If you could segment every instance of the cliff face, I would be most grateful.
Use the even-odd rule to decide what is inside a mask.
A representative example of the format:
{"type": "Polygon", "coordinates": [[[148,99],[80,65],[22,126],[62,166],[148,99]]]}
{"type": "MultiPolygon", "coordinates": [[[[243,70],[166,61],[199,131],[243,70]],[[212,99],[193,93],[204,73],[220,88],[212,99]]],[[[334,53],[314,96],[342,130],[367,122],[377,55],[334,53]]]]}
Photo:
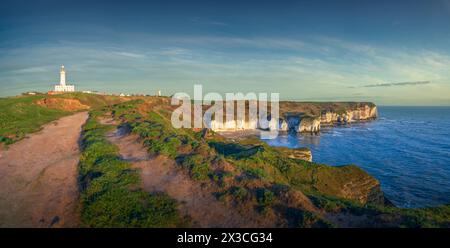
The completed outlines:
{"type": "Polygon", "coordinates": [[[341,113],[337,113],[332,111],[323,111],[320,117],[321,124],[326,124],[347,123],[370,120],[377,118],[378,113],[377,112],[377,106],[371,106],[366,105],[352,109],[346,110],[341,113]]]}
{"type": "Polygon", "coordinates": [[[383,191],[382,193],[381,187],[379,181],[374,178],[370,176],[360,177],[350,181],[343,185],[341,192],[342,197],[349,199],[353,199],[359,202],[365,204],[367,203],[383,205],[385,201],[383,191]]]}
{"type": "Polygon", "coordinates": [[[280,118],[279,121],[279,131],[289,131],[289,125],[285,119],[280,118]]]}
{"type": "MultiPolygon", "coordinates": [[[[341,106],[342,105],[322,107],[320,104],[309,104],[317,108],[315,111],[308,111],[308,115],[302,112],[289,111],[299,108],[298,106],[290,107],[284,107],[280,113],[281,118],[277,120],[270,120],[269,125],[271,129],[277,129],[280,131],[288,131],[314,133],[319,132],[322,125],[346,124],[354,122],[367,121],[377,118],[377,108],[374,104],[368,103],[361,103],[357,104],[341,106]]],[[[240,120],[234,121],[225,121],[223,125],[219,125],[214,119],[208,126],[215,131],[253,130],[261,128],[257,121],[247,121],[240,120]]]]}
{"type": "Polygon", "coordinates": [[[362,104],[360,105],[352,106],[339,110],[329,109],[321,111],[320,116],[306,116],[302,113],[296,114],[286,114],[284,118],[280,122],[284,125],[280,125],[280,131],[286,131],[290,130],[298,132],[304,132],[315,133],[319,132],[322,125],[346,124],[348,123],[366,121],[376,119],[378,114],[376,105],[370,104],[362,104]],[[287,128],[284,124],[286,122],[287,128]]]}
{"type": "Polygon", "coordinates": [[[215,131],[227,131],[248,130],[254,130],[259,128],[258,123],[255,121],[231,120],[233,121],[224,121],[222,125],[214,120],[210,120],[212,121],[206,125],[206,126],[215,131]]]}
{"type": "Polygon", "coordinates": [[[309,117],[305,118],[302,118],[300,122],[299,129],[298,127],[297,132],[306,132],[315,133],[320,131],[321,122],[319,118],[313,117],[309,117]]]}
{"type": "Polygon", "coordinates": [[[379,181],[371,176],[363,170],[356,166],[352,165],[346,165],[348,166],[335,167],[317,171],[314,176],[315,180],[314,188],[325,194],[341,197],[347,199],[354,200],[363,204],[368,204],[366,203],[384,205],[385,199],[379,181]]]}

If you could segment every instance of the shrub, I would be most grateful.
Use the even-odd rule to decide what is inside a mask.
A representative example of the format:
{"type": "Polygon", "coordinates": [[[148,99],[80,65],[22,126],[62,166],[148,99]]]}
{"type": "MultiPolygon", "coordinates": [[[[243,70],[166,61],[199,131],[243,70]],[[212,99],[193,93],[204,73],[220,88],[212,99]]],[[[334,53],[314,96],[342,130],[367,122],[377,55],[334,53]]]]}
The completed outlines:
{"type": "Polygon", "coordinates": [[[195,164],[191,169],[191,177],[195,180],[200,180],[198,181],[206,180],[209,178],[208,176],[210,169],[209,171],[209,167],[207,163],[204,163],[200,164],[195,164]]]}
{"type": "Polygon", "coordinates": [[[5,145],[9,145],[13,143],[14,143],[13,139],[6,137],[0,136],[0,143],[4,143],[5,145]]]}
{"type": "Polygon", "coordinates": [[[249,193],[248,193],[247,189],[246,189],[242,187],[234,187],[230,190],[231,192],[231,193],[235,198],[236,199],[240,201],[244,201],[248,196],[249,193]]]}
{"type": "Polygon", "coordinates": [[[334,225],[321,218],[321,217],[314,213],[294,208],[288,208],[286,211],[286,217],[289,221],[291,226],[295,227],[308,228],[314,227],[327,228],[334,227],[334,225]]]}
{"type": "Polygon", "coordinates": [[[251,167],[247,168],[246,167],[245,171],[248,175],[256,178],[264,178],[266,174],[264,170],[260,168],[256,168],[251,167]]]}
{"type": "Polygon", "coordinates": [[[265,206],[269,206],[273,204],[275,200],[275,196],[273,192],[267,189],[258,189],[257,192],[257,200],[260,205],[265,206]]]}
{"type": "Polygon", "coordinates": [[[189,155],[182,158],[182,162],[181,162],[184,167],[189,169],[190,175],[193,179],[198,180],[204,180],[208,179],[208,175],[210,174],[210,170],[209,165],[207,161],[206,160],[205,162],[203,157],[197,154],[192,154],[194,155],[189,155]]]}

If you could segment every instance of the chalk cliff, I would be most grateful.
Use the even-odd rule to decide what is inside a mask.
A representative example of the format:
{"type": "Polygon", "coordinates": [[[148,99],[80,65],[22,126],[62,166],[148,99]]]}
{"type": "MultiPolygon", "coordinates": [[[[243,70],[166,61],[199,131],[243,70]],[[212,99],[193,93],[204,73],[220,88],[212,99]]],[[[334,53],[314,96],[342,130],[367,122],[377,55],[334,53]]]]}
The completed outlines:
{"type": "Polygon", "coordinates": [[[306,114],[302,112],[296,113],[289,112],[291,108],[296,108],[294,107],[285,107],[284,109],[283,118],[279,121],[284,125],[280,125],[280,131],[288,131],[316,133],[320,131],[321,126],[329,125],[342,124],[365,121],[376,119],[378,115],[377,108],[373,103],[357,103],[355,104],[348,104],[344,106],[339,105],[335,106],[328,106],[320,108],[320,113],[316,113],[317,111],[311,111],[303,110],[309,114],[306,114]],[[287,128],[284,124],[287,123],[287,128]]]}
{"type": "Polygon", "coordinates": [[[300,120],[300,124],[298,129],[297,132],[308,132],[315,133],[320,131],[321,122],[319,118],[315,117],[305,117],[307,118],[303,118],[300,120]]]}
{"type": "Polygon", "coordinates": [[[326,124],[347,123],[363,121],[371,120],[377,118],[378,113],[377,112],[377,107],[375,106],[364,105],[354,109],[350,109],[342,111],[338,113],[328,110],[322,112],[320,118],[321,124],[326,124]]]}
{"type": "MultiPolygon", "coordinates": [[[[327,125],[344,124],[372,120],[378,117],[377,108],[373,103],[301,103],[289,102],[283,104],[280,110],[280,117],[277,121],[273,119],[269,121],[269,128],[284,131],[315,133],[319,132],[322,126],[327,125]]],[[[221,125],[213,119],[207,126],[215,131],[229,131],[248,130],[263,129],[258,121],[254,120],[227,120],[221,125]]]]}

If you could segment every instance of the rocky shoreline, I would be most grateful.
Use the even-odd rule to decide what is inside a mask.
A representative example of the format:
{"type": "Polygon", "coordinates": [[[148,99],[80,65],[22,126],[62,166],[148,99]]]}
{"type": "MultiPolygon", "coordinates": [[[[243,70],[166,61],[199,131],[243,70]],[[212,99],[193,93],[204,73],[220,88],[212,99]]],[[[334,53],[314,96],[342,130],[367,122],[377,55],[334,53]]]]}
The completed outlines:
{"type": "MultiPolygon", "coordinates": [[[[270,120],[270,127],[279,131],[288,131],[300,133],[319,133],[322,126],[327,126],[347,124],[375,120],[378,116],[377,106],[372,103],[312,103],[290,102],[280,102],[280,118],[277,120],[270,120]]],[[[218,125],[213,119],[209,126],[214,131],[224,132],[248,130],[256,130],[261,129],[256,121],[238,120],[225,121],[222,126],[218,125]]]]}

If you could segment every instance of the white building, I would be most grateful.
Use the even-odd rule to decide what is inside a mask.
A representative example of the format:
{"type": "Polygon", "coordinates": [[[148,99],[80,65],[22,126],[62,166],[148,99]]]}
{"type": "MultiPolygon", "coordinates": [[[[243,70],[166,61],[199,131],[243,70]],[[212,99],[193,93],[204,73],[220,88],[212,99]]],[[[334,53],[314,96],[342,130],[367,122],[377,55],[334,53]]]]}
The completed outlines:
{"type": "Polygon", "coordinates": [[[56,92],[74,92],[75,90],[75,86],[73,85],[66,85],[66,77],[64,65],[62,65],[60,71],[60,83],[59,85],[55,85],[54,90],[56,92]]]}

